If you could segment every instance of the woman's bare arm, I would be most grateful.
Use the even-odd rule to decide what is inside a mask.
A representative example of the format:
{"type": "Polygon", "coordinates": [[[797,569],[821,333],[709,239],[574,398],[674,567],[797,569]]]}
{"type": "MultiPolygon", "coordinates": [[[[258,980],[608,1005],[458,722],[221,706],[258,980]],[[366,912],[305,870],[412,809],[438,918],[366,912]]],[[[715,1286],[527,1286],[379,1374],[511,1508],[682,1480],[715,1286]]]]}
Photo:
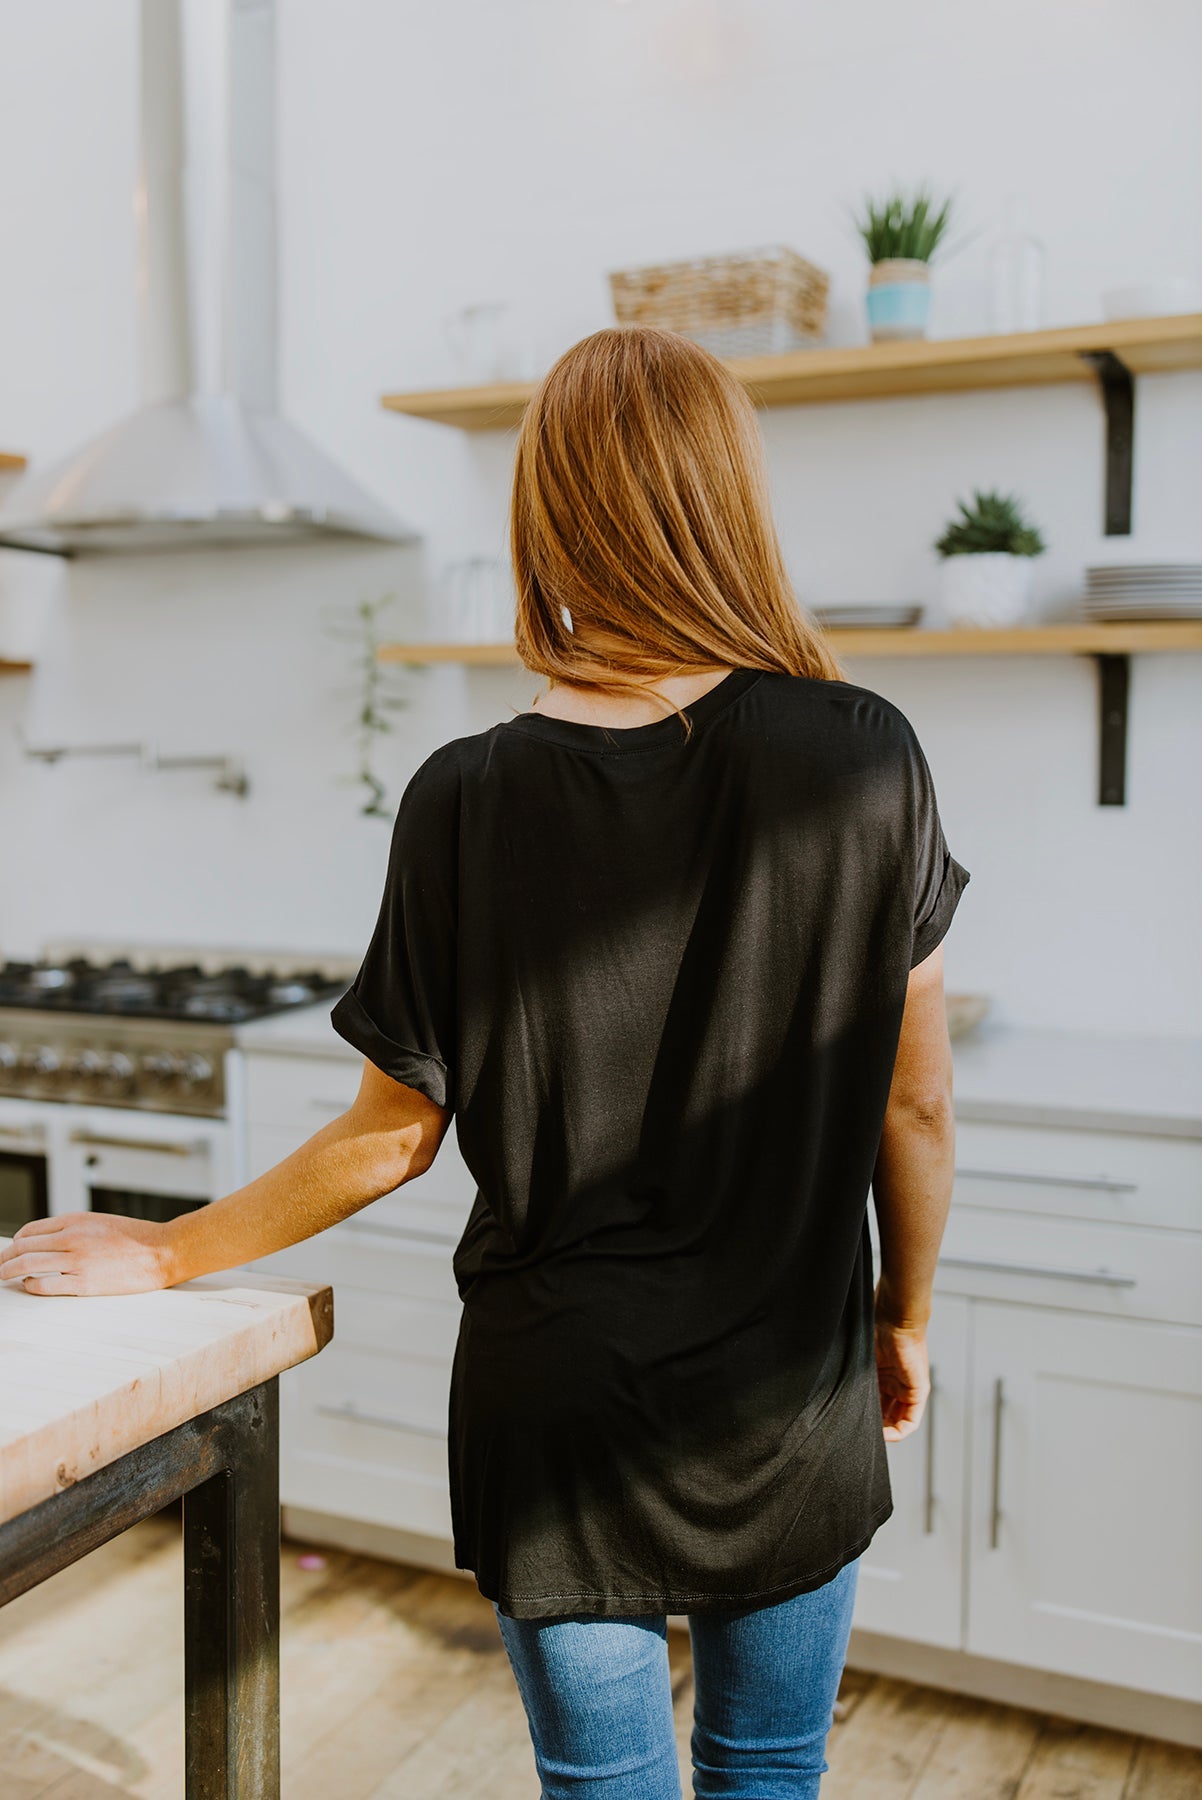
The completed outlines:
{"type": "Polygon", "coordinates": [[[30,1221],[0,1253],[0,1280],[20,1281],[29,1292],[53,1295],[133,1293],[163,1287],[253,1261],[319,1233],[428,1169],[451,1121],[451,1113],[365,1062],[360,1090],[352,1106],[277,1165],[236,1192],[162,1225],[90,1211],[30,1221]]]}
{"type": "Polygon", "coordinates": [[[897,1058],[873,1178],[873,1192],[880,1246],[880,1273],[876,1293],[877,1358],[886,1438],[903,1438],[919,1424],[929,1388],[926,1341],[936,1263],[950,1205],[953,1184],[954,1134],[951,1056],[943,982],[942,945],[910,974],[897,1058]]]}

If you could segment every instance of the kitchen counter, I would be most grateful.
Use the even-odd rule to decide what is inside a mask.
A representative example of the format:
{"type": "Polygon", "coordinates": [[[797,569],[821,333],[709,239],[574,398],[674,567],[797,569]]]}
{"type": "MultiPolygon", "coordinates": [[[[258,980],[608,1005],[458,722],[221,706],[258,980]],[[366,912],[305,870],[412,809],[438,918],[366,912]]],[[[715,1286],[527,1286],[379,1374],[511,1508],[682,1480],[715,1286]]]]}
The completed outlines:
{"type": "Polygon", "coordinates": [[[279,1800],[279,1374],[319,1352],[332,1334],[332,1290],[237,1270],[163,1291],[129,1296],[63,1299],[29,1294],[18,1286],[0,1283],[0,1606],[32,1588],[136,1523],[181,1498],[183,1515],[185,1788],[218,1800],[279,1800]]]}
{"type": "Polygon", "coordinates": [[[1117,1131],[1186,1138],[1202,1138],[1202,1040],[997,1026],[986,1021],[953,1043],[955,1111],[959,1119],[987,1122],[1032,1124],[1072,1129],[1117,1131]]]}
{"type": "MultiPolygon", "coordinates": [[[[1199,1564],[1193,1517],[1173,1497],[1190,1491],[1190,1434],[1156,1429],[1202,1401],[1202,1042],[1009,1026],[986,1019],[952,1044],[957,1128],[956,1189],[938,1265],[930,1347],[939,1380],[922,1429],[888,1450],[895,1514],[866,1558],[853,1639],[858,1666],[893,1674],[912,1667],[934,1684],[1036,1707],[1053,1691],[1058,1712],[1123,1729],[1196,1741],[1198,1680],[1199,1608],[1179,1602],[1199,1564]]],[[[351,1310],[351,1339],[287,1378],[292,1394],[283,1437],[281,1490],[291,1531],[308,1539],[449,1571],[454,1551],[445,1441],[447,1392],[462,1309],[451,1263],[476,1188],[451,1135],[429,1173],[336,1232],[287,1252],[280,1271],[305,1278],[328,1270],[351,1310]]],[[[246,1030],[248,1164],[252,1175],[280,1160],[321,1119],[350,1103],[360,1068],[318,1005],[246,1030]]]]}
{"type": "MultiPolygon", "coordinates": [[[[966,1120],[1147,1133],[1184,1138],[1202,1138],[1202,1040],[1011,1027],[984,1022],[953,1042],[956,1115],[966,1120]]],[[[286,1055],[357,1058],[359,1054],[330,1025],[331,1003],[324,1002],[238,1028],[236,1041],[243,1050],[286,1055]]]]}
{"type": "Polygon", "coordinates": [[[60,1298],[32,1295],[12,1283],[0,1283],[0,1525],[81,1481],[139,1447],[316,1354],[333,1334],[331,1289],[235,1271],[192,1281],[168,1290],[128,1296],[60,1298]]]}

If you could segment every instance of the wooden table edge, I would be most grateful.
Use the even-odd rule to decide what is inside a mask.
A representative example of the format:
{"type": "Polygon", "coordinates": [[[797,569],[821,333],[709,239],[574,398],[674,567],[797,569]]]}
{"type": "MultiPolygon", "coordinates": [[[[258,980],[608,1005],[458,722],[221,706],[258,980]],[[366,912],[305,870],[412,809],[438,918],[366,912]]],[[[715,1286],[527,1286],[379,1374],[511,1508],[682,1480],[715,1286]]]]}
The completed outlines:
{"type": "MultiPolygon", "coordinates": [[[[164,1292],[219,1292],[232,1290],[295,1296],[308,1304],[282,1311],[270,1336],[265,1335],[261,1316],[219,1340],[225,1347],[234,1346],[239,1375],[236,1383],[212,1380],[206,1369],[215,1345],[209,1341],[186,1352],[159,1372],[162,1379],[156,1384],[142,1375],[0,1446],[0,1526],[192,1419],[248,1392],[318,1354],[333,1336],[333,1287],[238,1270],[201,1277],[164,1292]],[[77,1457],[55,1461],[46,1454],[45,1440],[71,1422],[85,1453],[77,1457]],[[133,1410],[129,1429],[116,1436],[97,1415],[122,1396],[133,1410]]],[[[31,1303],[48,1306],[71,1305],[69,1298],[27,1296],[31,1303]]]]}

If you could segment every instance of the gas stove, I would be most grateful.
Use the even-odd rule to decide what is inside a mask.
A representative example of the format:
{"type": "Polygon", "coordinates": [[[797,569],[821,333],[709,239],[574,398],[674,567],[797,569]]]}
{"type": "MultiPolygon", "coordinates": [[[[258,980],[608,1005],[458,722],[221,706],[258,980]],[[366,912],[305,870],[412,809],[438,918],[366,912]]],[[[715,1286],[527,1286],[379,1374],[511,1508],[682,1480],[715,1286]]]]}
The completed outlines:
{"type": "Polygon", "coordinates": [[[319,970],[253,972],[241,965],[206,972],[198,963],[140,969],[124,958],[99,966],[84,957],[65,962],[9,963],[0,965],[0,1007],[54,1013],[75,1013],[155,1020],[196,1020],[221,1023],[242,1023],[339,993],[342,987],[319,970]]]}
{"type": "Polygon", "coordinates": [[[144,951],[121,945],[106,955],[93,947],[64,946],[45,951],[36,961],[0,963],[0,1096],[117,1106],[218,1117],[225,1115],[225,1055],[234,1045],[237,1025],[339,996],[354,977],[355,965],[342,959],[285,958],[238,952],[144,951]]]}

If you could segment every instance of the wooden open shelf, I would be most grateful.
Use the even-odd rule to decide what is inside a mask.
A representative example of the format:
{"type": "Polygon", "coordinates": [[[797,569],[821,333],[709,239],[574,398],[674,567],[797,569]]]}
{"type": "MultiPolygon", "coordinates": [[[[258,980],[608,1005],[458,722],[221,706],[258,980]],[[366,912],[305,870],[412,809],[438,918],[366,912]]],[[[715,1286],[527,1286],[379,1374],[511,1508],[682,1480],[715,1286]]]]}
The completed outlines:
{"type": "MultiPolygon", "coordinates": [[[[1133,376],[1202,368],[1202,314],[1194,313],[1008,335],[794,351],[783,354],[730,360],[729,366],[761,408],[1007,387],[1095,381],[1099,372],[1090,358],[1112,356],[1133,376]]],[[[503,429],[518,425],[535,387],[532,382],[508,382],[481,386],[386,394],[381,402],[387,410],[472,431],[503,429]]]]}
{"type": "Polygon", "coordinates": [[[27,459],[21,454],[0,451],[0,472],[18,472],[27,466],[27,459]]]}
{"type": "MultiPolygon", "coordinates": [[[[1127,624],[1068,623],[997,630],[980,628],[947,630],[899,629],[831,629],[824,634],[837,654],[894,657],[1059,654],[1121,654],[1202,649],[1202,621],[1153,621],[1127,624]]],[[[518,666],[517,652],[511,643],[387,643],[378,648],[379,661],[413,664],[448,664],[518,666]]]]}
{"type": "Polygon", "coordinates": [[[11,660],[0,657],[0,676],[26,674],[32,672],[33,664],[27,661],[11,660]]]}

